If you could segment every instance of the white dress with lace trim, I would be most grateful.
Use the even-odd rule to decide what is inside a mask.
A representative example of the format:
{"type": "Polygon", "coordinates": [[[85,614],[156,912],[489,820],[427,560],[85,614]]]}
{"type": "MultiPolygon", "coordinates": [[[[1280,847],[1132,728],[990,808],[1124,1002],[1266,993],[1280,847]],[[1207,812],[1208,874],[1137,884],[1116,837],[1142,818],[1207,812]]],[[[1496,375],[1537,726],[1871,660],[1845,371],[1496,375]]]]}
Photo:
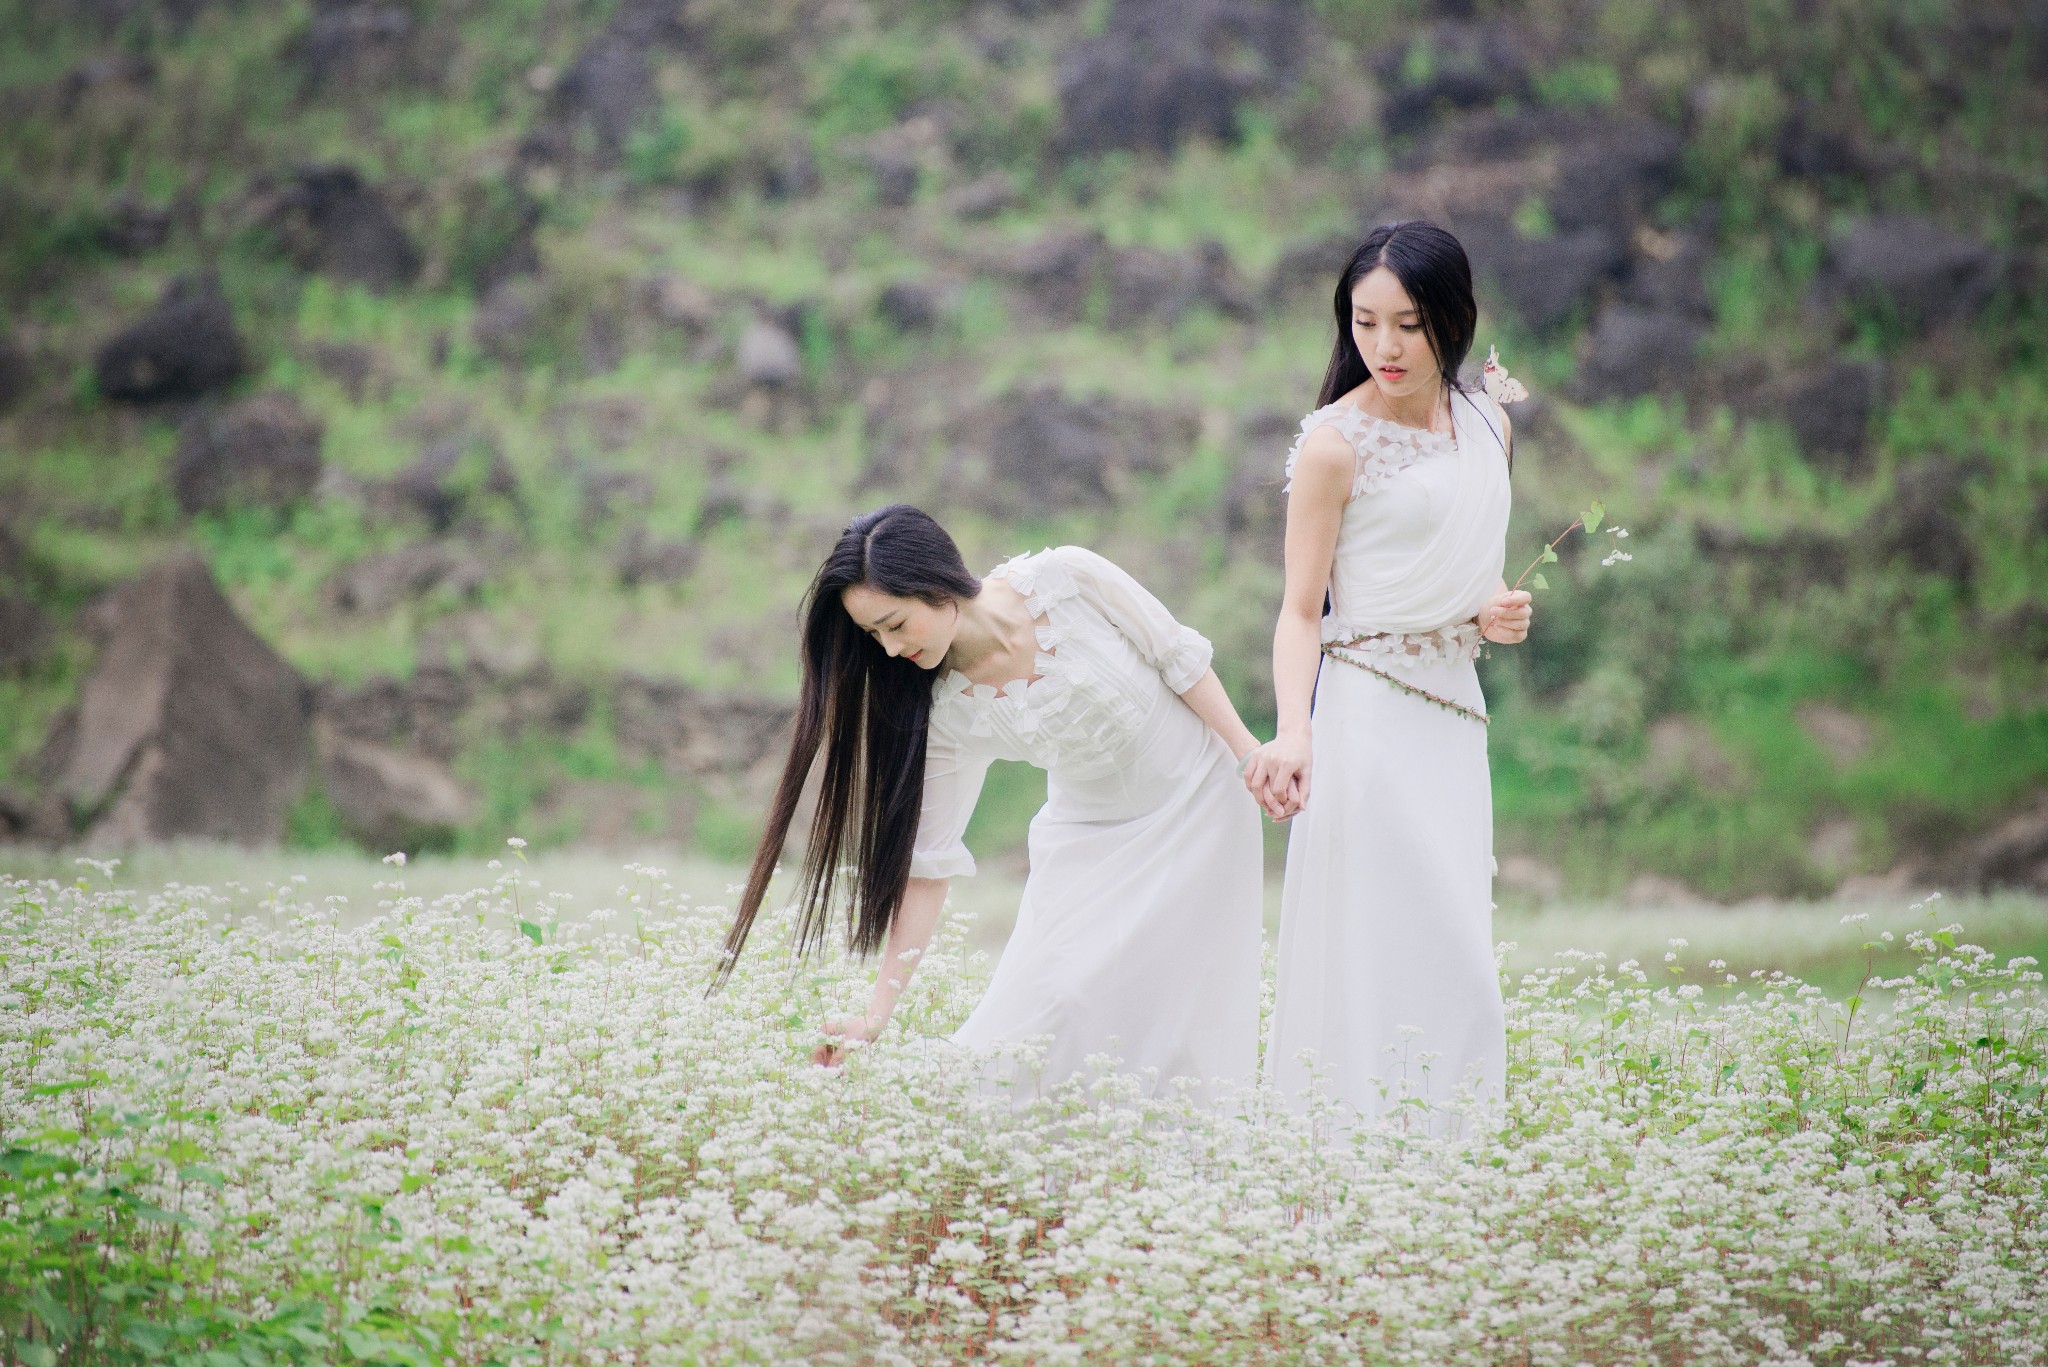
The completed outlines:
{"type": "Polygon", "coordinates": [[[1028,874],[1014,930],[986,993],[955,1039],[993,1052],[988,1077],[1026,1097],[1082,1070],[1089,1057],[1104,1053],[1162,1083],[1178,1078],[1246,1084],[1255,1072],[1260,967],[1261,843],[1257,815],[1227,748],[1178,696],[1208,673],[1211,646],[1119,567],[1082,547],[1062,547],[1008,561],[991,574],[1023,593],[1038,625],[1037,678],[996,688],[950,673],[936,682],[913,876],[948,877],[975,872],[962,838],[991,761],[1027,761],[1047,771],[1048,800],[1030,825],[1028,874]],[[1021,1065],[1013,1051],[1036,1039],[1043,1058],[1021,1065]]]}
{"type": "MultiPolygon", "coordinates": [[[[1489,1101],[1501,1096],[1506,1042],[1491,930],[1492,824],[1486,729],[1342,661],[1323,660],[1311,721],[1311,791],[1306,809],[1290,823],[1274,1008],[1265,1058],[1266,1074],[1289,1103],[1302,1106],[1312,1081],[1355,1116],[1437,1128],[1460,1123],[1447,1111],[1417,1112],[1406,1097],[1443,1107],[1465,1086],[1489,1101]]],[[[1354,446],[1357,473],[1339,524],[1323,640],[1366,639],[1347,651],[1377,668],[1395,667],[1402,681],[1482,713],[1486,710],[1475,667],[1479,636],[1473,618],[1499,580],[1504,559],[1508,498],[1503,417],[1489,399],[1454,397],[1454,435],[1417,432],[1336,404],[1308,416],[1302,433],[1331,424],[1354,446]]]]}

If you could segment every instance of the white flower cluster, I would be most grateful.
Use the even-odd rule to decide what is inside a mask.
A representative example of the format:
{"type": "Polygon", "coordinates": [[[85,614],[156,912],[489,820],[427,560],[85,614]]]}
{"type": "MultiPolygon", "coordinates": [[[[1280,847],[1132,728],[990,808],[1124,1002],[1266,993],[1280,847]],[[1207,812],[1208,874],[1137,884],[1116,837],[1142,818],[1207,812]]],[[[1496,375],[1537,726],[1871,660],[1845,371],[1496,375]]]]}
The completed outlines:
{"type": "Polygon", "coordinates": [[[790,962],[787,917],[765,918],[727,990],[707,999],[725,918],[692,911],[651,868],[595,932],[520,879],[427,904],[389,883],[380,916],[352,929],[288,884],[258,908],[191,886],[147,896],[0,880],[0,1234],[52,1270],[103,1256],[61,1234],[69,1205],[124,1163],[166,1222],[137,1221],[127,1235],[188,1287],[259,1318],[297,1305],[329,1334],[405,1334],[414,1360],[517,1363],[1332,1362],[2038,1363],[2048,1342],[2048,1014],[2028,960],[2001,966],[1945,931],[1917,938],[1922,965],[1873,1017],[1782,977],[1671,987],[1583,955],[1512,986],[1510,1104],[1496,1125],[1453,1139],[1377,1130],[1340,1139],[1327,1107],[1298,1118],[1257,1092],[1214,1110],[1150,1098],[1138,1081],[1106,1072],[1023,1105],[983,1093],[971,1062],[942,1042],[980,989],[956,930],[940,935],[886,1036],[834,1072],[808,1063],[818,1021],[861,1000],[862,965],[790,962]],[[30,1201],[23,1177],[36,1153],[74,1173],[30,1201]]]}
{"type": "MultiPolygon", "coordinates": [[[[1600,564],[1604,567],[1610,567],[1616,564],[1632,561],[1633,557],[1631,553],[1621,550],[1618,546],[1602,558],[1600,564]]],[[[1619,540],[1627,539],[1629,533],[1625,527],[1611,526],[1606,529],[1607,534],[1619,540]]]]}

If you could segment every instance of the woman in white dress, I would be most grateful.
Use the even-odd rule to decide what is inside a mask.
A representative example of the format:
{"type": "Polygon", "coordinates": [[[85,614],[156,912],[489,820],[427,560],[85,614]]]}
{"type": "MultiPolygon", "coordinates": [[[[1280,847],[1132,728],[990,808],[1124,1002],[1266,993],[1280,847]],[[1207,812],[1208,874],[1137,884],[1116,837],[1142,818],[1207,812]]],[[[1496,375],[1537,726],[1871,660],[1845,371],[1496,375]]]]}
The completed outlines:
{"type": "Polygon", "coordinates": [[[1368,1119],[1420,1102],[1442,1106],[1466,1088],[1483,1100],[1501,1095],[1505,1054],[1503,1014],[1491,936],[1492,821],[1485,708],[1474,665],[1482,641],[1520,642],[1530,625],[1530,597],[1503,584],[1511,431],[1504,411],[1488,395],[1469,393],[1455,381],[1477,323],[1468,260],[1454,236],[1424,221],[1377,228],[1349,261],[1335,293],[1337,340],[1319,401],[1289,455],[1285,595],[1273,642],[1279,730],[1248,764],[1246,783],[1292,816],[1283,898],[1276,999],[1265,1060],[1266,1076],[1297,1107],[1314,1078],[1333,1099],[1368,1119]]]}
{"type": "Polygon", "coordinates": [[[976,870],[962,837],[992,759],[1026,760],[1048,771],[1048,799],[1029,829],[1030,870],[1014,931],[984,997],[955,1038],[984,1049],[1049,1036],[1040,1080],[1056,1084],[1101,1052],[1163,1084],[1178,1078],[1248,1084],[1255,1073],[1260,971],[1261,842],[1256,808],[1240,784],[1237,760],[1256,746],[1210,667],[1211,647],[1117,565],[1072,545],[1013,559],[977,581],[942,527],[917,509],[895,504],[854,520],[820,570],[806,601],[803,687],[792,748],[728,943],[728,961],[741,950],[781,854],[805,779],[822,750],[822,786],[799,887],[799,945],[810,949],[825,937],[840,863],[851,862],[847,935],[854,951],[885,955],[867,1011],[829,1024],[816,1060],[836,1064],[847,1042],[879,1036],[933,931],[951,879],[976,870]]]}

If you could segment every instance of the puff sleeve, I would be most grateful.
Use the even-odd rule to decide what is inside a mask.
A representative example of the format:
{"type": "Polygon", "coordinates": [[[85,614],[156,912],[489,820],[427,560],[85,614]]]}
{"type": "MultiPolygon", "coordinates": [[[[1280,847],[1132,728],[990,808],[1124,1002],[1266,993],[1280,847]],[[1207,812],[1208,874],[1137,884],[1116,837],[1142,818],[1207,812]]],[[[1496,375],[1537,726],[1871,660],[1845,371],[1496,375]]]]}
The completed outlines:
{"type": "Polygon", "coordinates": [[[1179,623],[1162,603],[1123,569],[1094,552],[1078,546],[1063,546],[1049,553],[1073,576],[1079,595],[1103,614],[1157,671],[1173,693],[1186,693],[1208,672],[1213,654],[1211,643],[1199,633],[1179,623]]]}
{"type": "Polygon", "coordinates": [[[989,757],[966,753],[936,712],[928,736],[921,813],[913,848],[910,877],[931,879],[971,876],[976,872],[975,861],[962,840],[991,762],[989,757]]]}

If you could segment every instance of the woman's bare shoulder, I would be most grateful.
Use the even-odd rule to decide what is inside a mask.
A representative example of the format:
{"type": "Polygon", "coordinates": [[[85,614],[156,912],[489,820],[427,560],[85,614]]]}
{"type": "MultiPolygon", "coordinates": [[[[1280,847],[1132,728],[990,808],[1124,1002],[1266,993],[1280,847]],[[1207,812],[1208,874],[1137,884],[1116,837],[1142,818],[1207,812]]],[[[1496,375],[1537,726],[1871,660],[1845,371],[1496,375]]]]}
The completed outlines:
{"type": "Polygon", "coordinates": [[[1292,464],[1291,477],[1297,486],[1307,483],[1313,486],[1331,485],[1348,491],[1352,479],[1357,458],[1354,446],[1335,425],[1326,423],[1315,428],[1306,434],[1292,464]]]}

